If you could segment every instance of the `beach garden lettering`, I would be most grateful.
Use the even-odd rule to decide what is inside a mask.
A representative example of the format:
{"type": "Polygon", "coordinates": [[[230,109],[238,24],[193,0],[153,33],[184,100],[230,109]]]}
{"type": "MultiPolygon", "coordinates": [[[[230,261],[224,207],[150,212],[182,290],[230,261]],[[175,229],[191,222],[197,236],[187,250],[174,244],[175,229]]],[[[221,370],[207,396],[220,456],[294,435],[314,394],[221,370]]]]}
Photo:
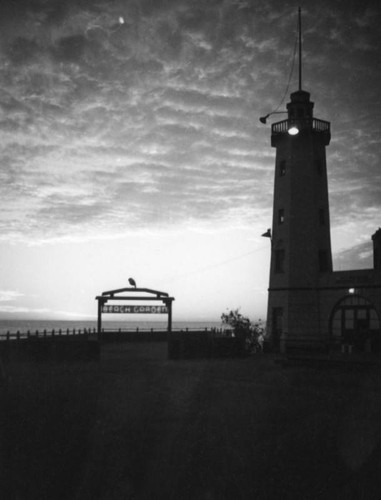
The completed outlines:
{"type": "Polygon", "coordinates": [[[103,305],[102,309],[102,313],[111,313],[134,314],[167,314],[168,310],[166,306],[160,306],[138,305],[133,306],[123,305],[103,305]]]}

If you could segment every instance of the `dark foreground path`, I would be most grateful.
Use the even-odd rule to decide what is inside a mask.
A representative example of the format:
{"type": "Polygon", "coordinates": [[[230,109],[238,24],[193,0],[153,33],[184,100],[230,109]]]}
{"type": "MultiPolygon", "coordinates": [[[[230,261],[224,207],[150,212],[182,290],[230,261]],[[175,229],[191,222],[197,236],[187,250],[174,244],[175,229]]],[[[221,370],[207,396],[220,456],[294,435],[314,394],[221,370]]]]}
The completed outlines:
{"type": "Polygon", "coordinates": [[[171,361],[166,360],[166,344],[109,345],[104,348],[101,363],[65,366],[18,366],[13,372],[7,387],[1,389],[1,448],[2,452],[0,498],[13,499],[86,500],[159,499],[217,499],[380,499],[381,477],[381,371],[375,368],[359,371],[346,368],[312,369],[304,367],[282,368],[269,357],[243,359],[171,361]]]}

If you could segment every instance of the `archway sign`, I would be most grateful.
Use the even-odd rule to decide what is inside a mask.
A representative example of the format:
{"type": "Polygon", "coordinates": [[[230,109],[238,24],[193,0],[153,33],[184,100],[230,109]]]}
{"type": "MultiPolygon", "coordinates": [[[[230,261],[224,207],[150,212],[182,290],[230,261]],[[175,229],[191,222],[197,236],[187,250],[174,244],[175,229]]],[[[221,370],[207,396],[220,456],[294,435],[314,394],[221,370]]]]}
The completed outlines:
{"type": "Polygon", "coordinates": [[[130,288],[124,288],[103,292],[101,296],[97,296],[96,299],[98,302],[98,338],[100,338],[102,329],[102,313],[113,314],[168,314],[168,322],[167,331],[171,333],[172,327],[172,303],[175,299],[164,292],[159,291],[146,288],[140,288],[132,287],[130,288]],[[155,305],[137,304],[136,301],[153,301],[160,302],[165,305],[155,305]],[[107,304],[114,301],[120,301],[127,302],[127,304],[107,304]],[[138,295],[144,293],[148,295],[138,295]],[[128,304],[129,301],[133,303],[128,304]]]}

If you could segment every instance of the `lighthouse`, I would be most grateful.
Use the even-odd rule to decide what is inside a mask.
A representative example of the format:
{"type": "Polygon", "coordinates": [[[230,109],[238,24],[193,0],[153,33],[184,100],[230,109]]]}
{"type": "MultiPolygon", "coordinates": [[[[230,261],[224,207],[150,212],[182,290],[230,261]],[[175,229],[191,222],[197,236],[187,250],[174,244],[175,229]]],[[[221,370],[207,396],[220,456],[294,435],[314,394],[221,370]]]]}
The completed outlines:
{"type": "Polygon", "coordinates": [[[330,141],[330,123],[314,117],[313,112],[314,105],[308,92],[301,89],[291,94],[291,100],[287,105],[288,119],[272,124],[271,144],[276,150],[270,272],[268,311],[268,319],[273,336],[273,343],[280,342],[281,336],[289,331],[298,336],[306,334],[319,335],[318,326],[318,302],[317,289],[321,274],[332,272],[332,263],[326,155],[326,148],[330,141]]]}
{"type": "MultiPolygon", "coordinates": [[[[375,252],[375,269],[334,272],[332,262],[329,200],[328,191],[326,150],[331,138],[330,122],[314,117],[314,106],[309,93],[302,88],[302,53],[301,14],[299,8],[298,17],[299,41],[299,87],[291,96],[286,108],[287,119],[271,124],[271,145],[276,151],[275,159],[273,213],[271,234],[271,252],[268,297],[267,331],[274,349],[284,351],[291,346],[324,346],[324,349],[352,342],[361,350],[370,349],[381,350],[380,316],[381,312],[381,269],[378,255],[380,237],[373,236],[375,252]]],[[[259,120],[264,124],[271,113],[259,120]]]]}
{"type": "Polygon", "coordinates": [[[299,89],[291,94],[290,101],[287,105],[287,118],[271,126],[271,146],[276,149],[270,271],[268,310],[268,325],[272,334],[272,340],[276,347],[289,331],[294,335],[319,335],[318,326],[318,301],[317,290],[320,274],[332,272],[332,260],[330,236],[326,149],[330,141],[330,123],[314,117],[313,110],[314,104],[310,99],[310,93],[302,90],[301,39],[301,22],[299,9],[299,89]]]}

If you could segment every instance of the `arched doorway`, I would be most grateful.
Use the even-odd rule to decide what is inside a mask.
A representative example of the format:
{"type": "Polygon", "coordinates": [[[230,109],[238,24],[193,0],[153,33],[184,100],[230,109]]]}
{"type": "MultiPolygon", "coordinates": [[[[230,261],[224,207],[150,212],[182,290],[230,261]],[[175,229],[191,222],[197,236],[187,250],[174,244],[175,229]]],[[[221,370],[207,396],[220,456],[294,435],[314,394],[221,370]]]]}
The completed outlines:
{"type": "Polygon", "coordinates": [[[364,352],[381,352],[381,342],[380,321],[378,315],[371,302],[364,298],[358,295],[348,295],[341,300],[334,308],[331,315],[330,326],[331,338],[337,343],[353,345],[356,350],[364,352]]]}

